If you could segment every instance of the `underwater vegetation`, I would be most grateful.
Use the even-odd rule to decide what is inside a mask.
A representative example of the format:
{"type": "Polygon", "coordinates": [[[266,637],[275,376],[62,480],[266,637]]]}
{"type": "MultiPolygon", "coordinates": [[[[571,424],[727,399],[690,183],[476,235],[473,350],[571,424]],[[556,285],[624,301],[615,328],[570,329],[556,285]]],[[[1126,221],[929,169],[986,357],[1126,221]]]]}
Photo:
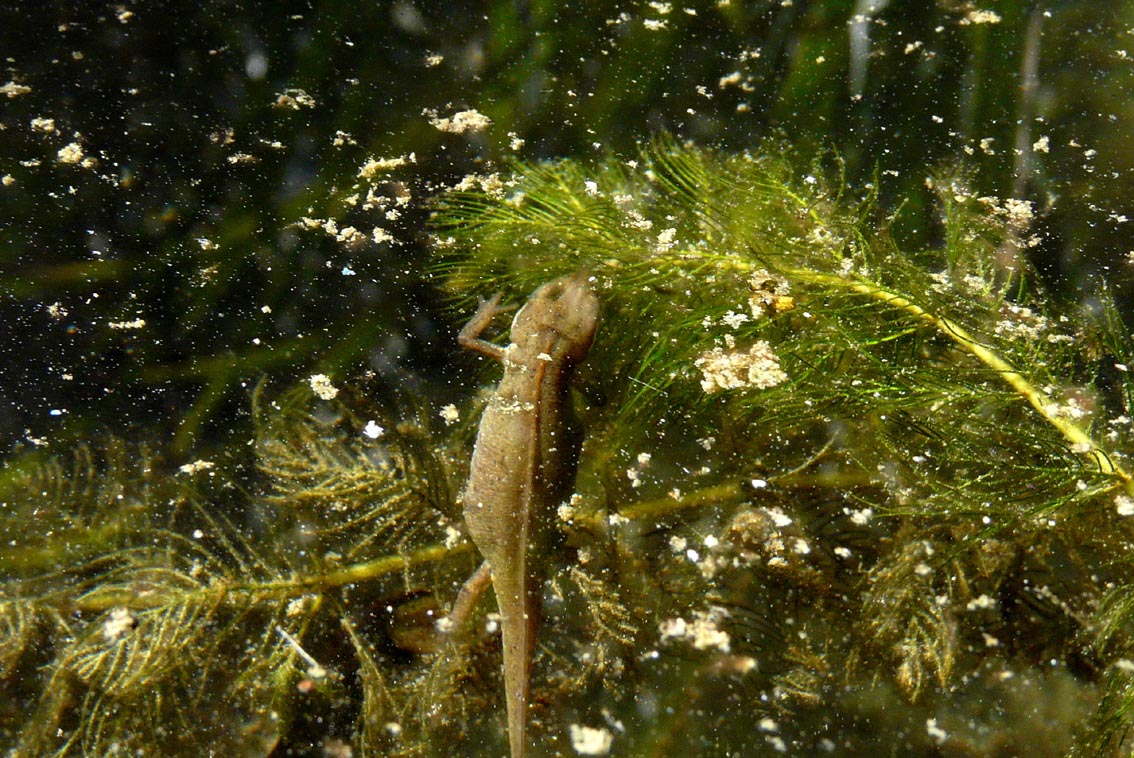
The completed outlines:
{"type": "MultiPolygon", "coordinates": [[[[1134,345],[1112,306],[1060,306],[1039,285],[1025,253],[1036,241],[1031,203],[977,194],[959,169],[926,177],[938,196],[937,245],[907,250],[873,200],[879,186],[846,187],[835,156],[800,161],[781,145],[730,154],[659,139],[633,157],[532,164],[470,178],[435,202],[436,269],[459,321],[495,291],[513,305],[556,277],[583,273],[602,303],[594,345],[574,384],[585,436],[574,493],[554,514],[565,545],[548,559],[544,612],[533,668],[528,729],[532,755],[669,754],[1110,755],[1129,749],[1134,720],[1134,484],[1131,473],[1134,345]]],[[[434,413],[449,398],[417,397],[376,377],[317,376],[295,388],[261,386],[253,397],[253,437],[176,468],[161,451],[121,438],[12,459],[0,475],[4,545],[0,583],[0,742],[9,755],[503,755],[507,748],[498,634],[487,602],[468,638],[443,637],[436,628],[478,560],[456,507],[485,395],[434,413]]]]}

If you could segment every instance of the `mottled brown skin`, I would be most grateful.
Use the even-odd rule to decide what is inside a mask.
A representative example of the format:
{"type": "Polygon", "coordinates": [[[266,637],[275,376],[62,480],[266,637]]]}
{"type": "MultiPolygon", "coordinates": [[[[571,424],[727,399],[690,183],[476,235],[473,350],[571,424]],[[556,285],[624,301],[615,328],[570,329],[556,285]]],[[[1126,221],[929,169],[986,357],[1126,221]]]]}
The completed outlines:
{"type": "MultiPolygon", "coordinates": [[[[500,311],[500,294],[483,304],[458,337],[459,345],[502,361],[505,374],[483,413],[472,459],[469,479],[462,496],[464,516],[470,536],[486,560],[502,620],[504,676],[511,758],[523,758],[526,745],[526,714],[535,637],[540,618],[545,561],[555,534],[556,510],[573,489],[582,435],[570,412],[569,381],[574,367],[585,358],[592,344],[598,317],[598,300],[582,276],[565,277],[541,286],[515,315],[511,329],[511,343],[504,349],[478,337],[500,311]]],[[[484,585],[484,566],[467,585],[471,595],[484,585]]]]}

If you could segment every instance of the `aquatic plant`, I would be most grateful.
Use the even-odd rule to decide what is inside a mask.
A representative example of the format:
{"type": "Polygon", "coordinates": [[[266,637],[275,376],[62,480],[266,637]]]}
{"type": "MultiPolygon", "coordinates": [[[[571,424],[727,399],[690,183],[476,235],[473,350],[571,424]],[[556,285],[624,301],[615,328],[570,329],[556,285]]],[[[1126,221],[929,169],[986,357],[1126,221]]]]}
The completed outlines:
{"type": "MultiPolygon", "coordinates": [[[[878,699],[884,682],[926,710],[921,725],[895,731],[913,745],[1029,739],[1020,720],[988,731],[971,709],[1004,702],[998,682],[1064,677],[1083,690],[1068,713],[1088,713],[1101,672],[1110,671],[1110,696],[1077,738],[1092,751],[1121,741],[1130,715],[1116,692],[1125,692],[1130,604],[1124,580],[1131,524],[1129,336],[1111,306],[1061,308],[1045,296],[1026,260],[1037,241],[1030,202],[975,195],[959,170],[925,177],[940,196],[940,247],[904,251],[873,204],[872,186],[855,196],[843,187],[836,159],[798,170],[779,148],[727,156],[662,141],[635,160],[524,166],[515,177],[482,177],[479,189],[450,195],[442,208],[440,236],[456,250],[448,282],[463,294],[486,282],[522,293],[543,279],[579,268],[590,272],[608,298],[607,329],[596,344],[592,393],[606,399],[592,444],[604,490],[592,506],[601,516],[632,520],[668,534],[677,561],[703,580],[701,604],[669,609],[688,636],[690,613],[726,631],[738,624],[736,606],[761,619],[748,652],[764,682],[759,703],[774,721],[766,737],[800,748],[816,733],[835,734],[859,717],[843,710],[847,691],[878,699]],[[825,709],[798,721],[803,703],[825,709]]],[[[1059,744],[1066,745],[1076,721],[1068,715],[1059,744]]],[[[737,656],[738,644],[726,644],[717,653],[737,656]]]]}
{"type": "MultiPolygon", "coordinates": [[[[889,233],[902,211],[887,214],[874,203],[877,186],[845,188],[836,156],[801,162],[779,144],[737,155],[662,140],[633,157],[518,165],[508,172],[471,177],[438,200],[434,220],[440,278],[464,318],[478,297],[500,291],[513,304],[556,275],[589,274],[604,308],[594,348],[576,377],[587,435],[574,496],[558,512],[567,548],[553,557],[532,689],[531,735],[550,753],[610,749],[624,755],[865,751],[882,745],[901,752],[1013,750],[1031,755],[1116,752],[1134,725],[1130,565],[1134,492],[1130,472],[1133,345],[1113,308],[1060,305],[1045,295],[1027,262],[1035,210],[1025,201],[976,195],[959,169],[926,176],[939,195],[939,246],[909,251],[889,233]]],[[[435,625],[476,563],[455,509],[476,418],[475,402],[448,410],[444,428],[417,410],[450,399],[409,400],[381,384],[316,378],[299,390],[256,393],[254,444],[177,470],[163,469],[160,454],[112,441],[61,457],[29,456],[10,463],[2,480],[6,547],[1,601],[0,676],[20,705],[0,713],[0,740],[15,755],[113,754],[133,749],[195,756],[205,744],[244,753],[410,755],[504,750],[498,641],[485,614],[469,639],[440,637],[435,625]]]]}

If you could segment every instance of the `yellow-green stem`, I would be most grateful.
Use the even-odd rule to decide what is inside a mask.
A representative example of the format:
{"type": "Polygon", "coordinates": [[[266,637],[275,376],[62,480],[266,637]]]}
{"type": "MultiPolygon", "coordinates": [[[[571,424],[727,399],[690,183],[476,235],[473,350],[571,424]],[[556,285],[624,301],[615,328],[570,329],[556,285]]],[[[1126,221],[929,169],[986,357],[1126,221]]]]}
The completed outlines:
{"type": "MultiPolygon", "coordinates": [[[[259,598],[273,597],[288,599],[312,592],[325,591],[350,584],[363,582],[399,572],[408,568],[471,552],[474,548],[470,542],[463,542],[451,547],[439,544],[427,546],[405,555],[391,555],[326,573],[276,581],[229,583],[222,582],[196,590],[189,591],[186,595],[202,594],[228,598],[253,596],[259,598]]],[[[118,606],[140,609],[168,604],[169,598],[158,591],[143,595],[126,590],[119,592],[97,592],[78,600],[77,609],[88,612],[101,612],[118,606]]]]}
{"type": "Polygon", "coordinates": [[[1052,412],[1049,398],[996,353],[976,341],[963,327],[949,319],[929,312],[907,298],[870,283],[806,270],[789,271],[790,276],[806,281],[837,287],[859,293],[904,311],[922,320],[949,338],[994,371],[1019,394],[1049,423],[1058,429],[1074,450],[1084,453],[1097,464],[1102,472],[1117,476],[1129,492],[1134,493],[1134,483],[1130,474],[1115,462],[1090,436],[1086,431],[1070,420],[1059,416],[1052,412]]]}

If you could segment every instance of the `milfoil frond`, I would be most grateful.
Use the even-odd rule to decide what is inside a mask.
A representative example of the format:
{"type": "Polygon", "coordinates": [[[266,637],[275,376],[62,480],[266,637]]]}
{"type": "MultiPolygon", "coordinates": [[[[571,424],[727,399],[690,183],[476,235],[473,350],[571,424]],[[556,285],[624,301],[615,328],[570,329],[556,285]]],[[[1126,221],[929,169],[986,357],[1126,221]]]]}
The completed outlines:
{"type": "MultiPolygon", "coordinates": [[[[511,174],[469,180],[440,200],[434,221],[446,285],[463,308],[476,296],[503,289],[514,302],[551,277],[578,270],[588,272],[604,304],[596,345],[579,375],[587,396],[602,398],[594,474],[604,483],[605,502],[584,503],[572,523],[607,535],[607,510],[686,545],[685,521],[701,518],[714,547],[691,549],[710,588],[724,583],[717,511],[751,501],[777,526],[759,552],[767,554],[758,580],[775,608],[777,582],[795,581],[796,592],[835,587],[845,600],[809,615],[813,634],[828,633],[827,649],[845,651],[844,676],[889,679],[911,698],[944,697],[959,677],[1011,650],[1065,654],[1092,625],[1107,585],[1126,586],[1134,540],[1130,371],[1134,358],[1129,332],[1103,294],[1099,308],[1061,307],[1047,296],[1025,257],[1038,241],[1030,202],[978,195],[962,171],[946,170],[925,177],[938,194],[937,248],[908,250],[888,233],[893,221],[877,210],[877,183],[857,194],[843,186],[837,157],[800,164],[777,144],[746,154],[725,154],[659,138],[633,159],[518,165],[511,174]]],[[[1130,614],[1110,611],[1101,622],[1119,640],[1131,639],[1130,614]]],[[[1118,723],[1134,724],[1134,712],[1124,709],[1118,723]]]]}

